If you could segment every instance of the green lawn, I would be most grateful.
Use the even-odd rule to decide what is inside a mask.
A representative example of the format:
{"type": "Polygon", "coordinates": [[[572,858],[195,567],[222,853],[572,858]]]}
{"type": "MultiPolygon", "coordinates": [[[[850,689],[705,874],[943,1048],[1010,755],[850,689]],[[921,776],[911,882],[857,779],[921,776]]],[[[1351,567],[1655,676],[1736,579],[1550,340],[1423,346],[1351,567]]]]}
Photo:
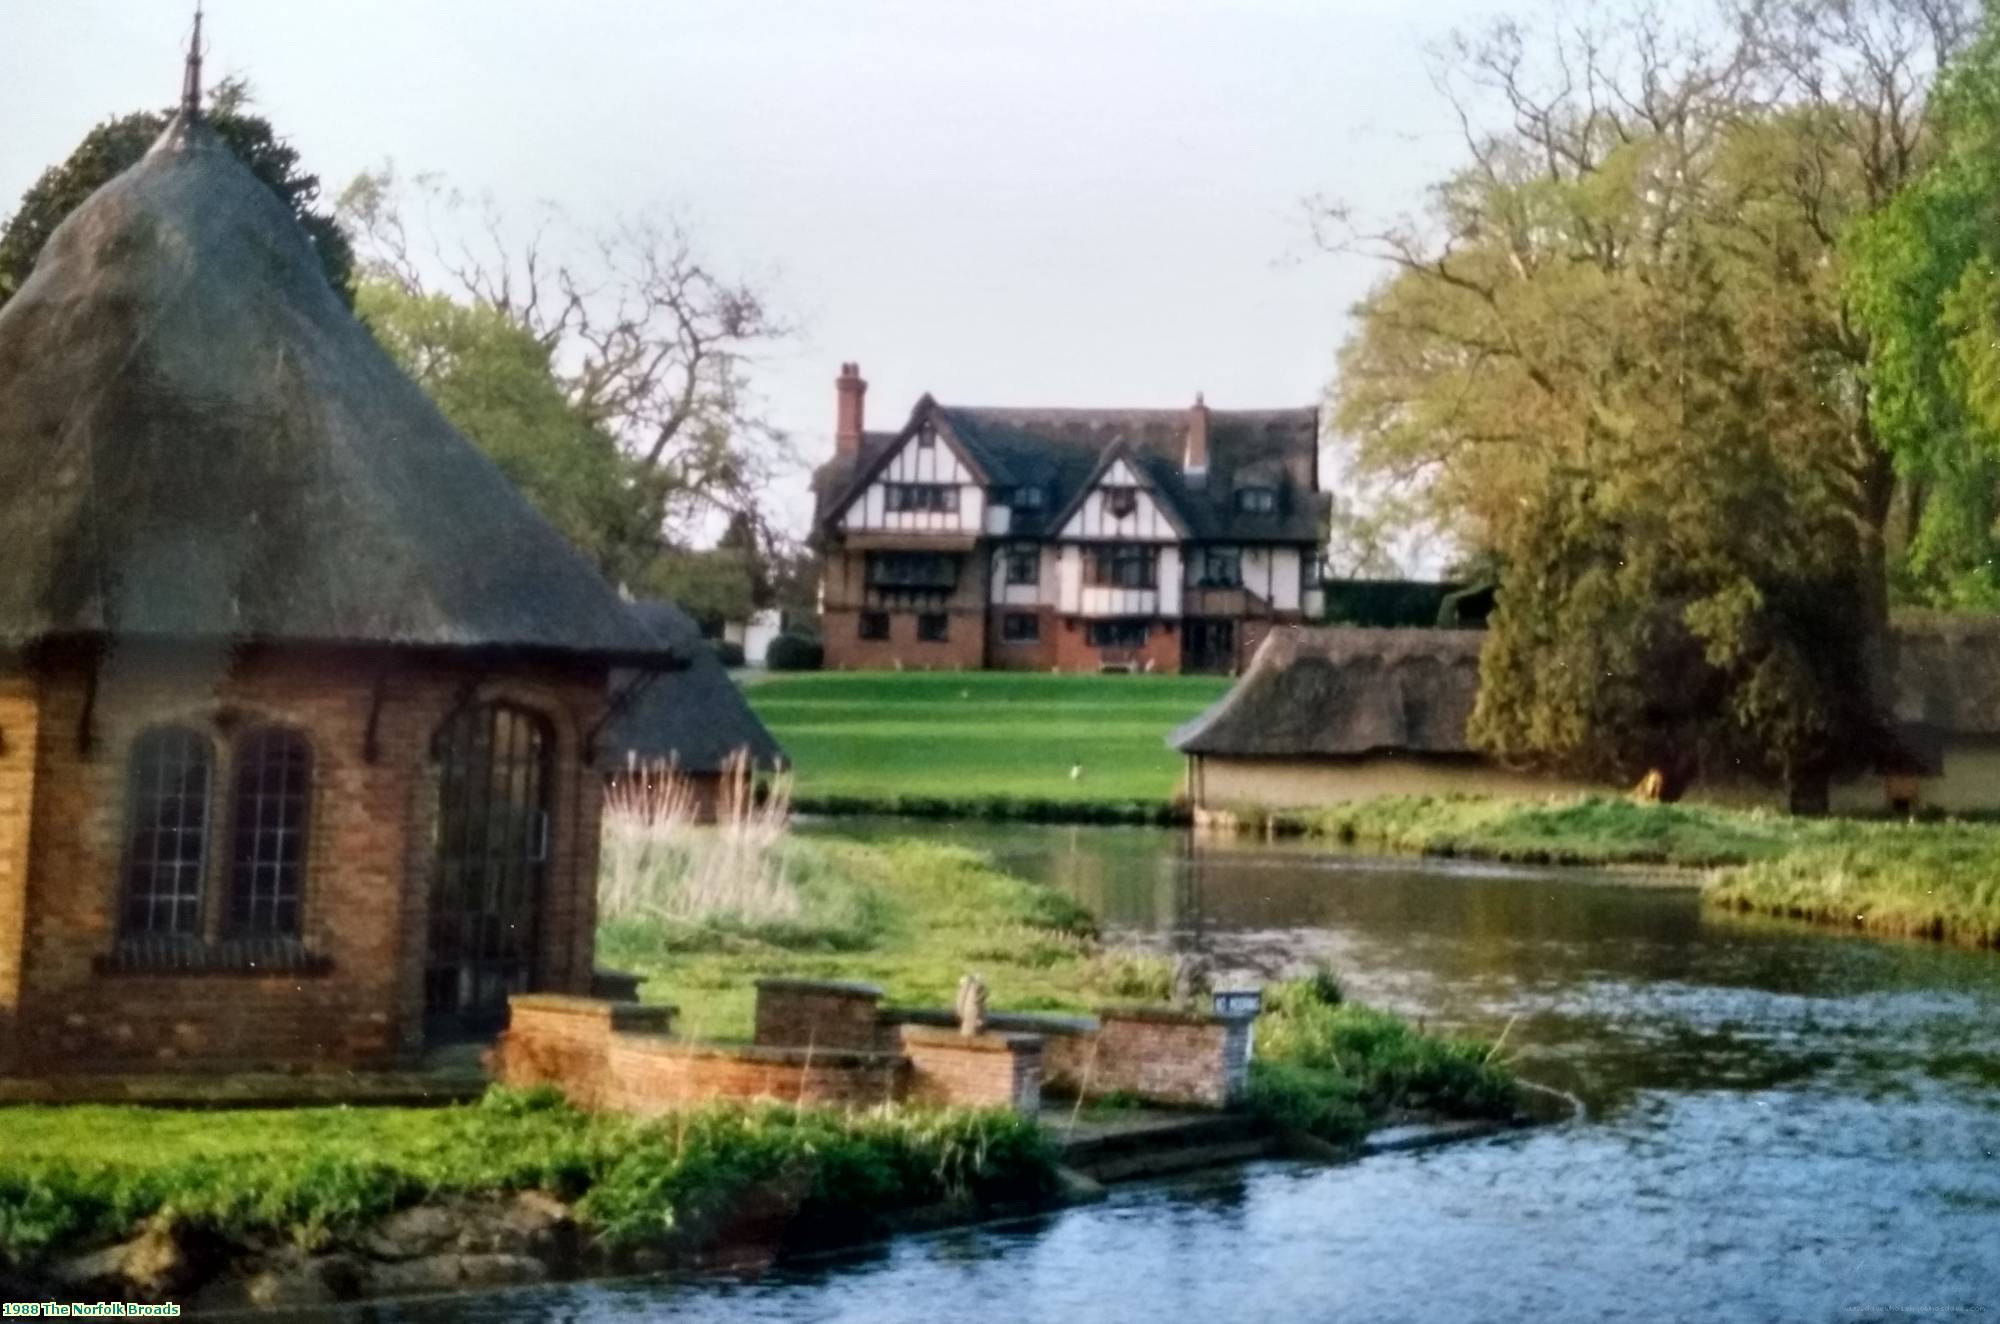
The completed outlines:
{"type": "Polygon", "coordinates": [[[745,696],[797,764],[797,794],[807,801],[827,796],[1039,799],[1096,802],[1167,801],[1180,785],[1183,759],[1165,744],[1166,735],[1220,697],[1231,683],[1224,677],[959,673],[823,672],[764,677],[746,685],[745,696]]]}

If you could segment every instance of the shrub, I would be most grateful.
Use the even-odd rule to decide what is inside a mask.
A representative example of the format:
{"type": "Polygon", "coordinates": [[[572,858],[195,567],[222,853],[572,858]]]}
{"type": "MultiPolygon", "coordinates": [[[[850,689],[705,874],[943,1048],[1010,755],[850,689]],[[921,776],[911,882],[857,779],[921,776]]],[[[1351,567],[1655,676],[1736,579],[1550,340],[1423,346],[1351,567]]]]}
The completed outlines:
{"type": "Polygon", "coordinates": [[[820,641],[800,634],[780,633],[770,642],[764,663],[769,670],[790,672],[817,671],[823,666],[824,650],[820,641]]]}
{"type": "Polygon", "coordinates": [[[746,656],[742,645],[725,639],[709,640],[711,648],[724,667],[731,668],[742,668],[746,662],[746,656]]]}
{"type": "Polygon", "coordinates": [[[1325,970],[1305,979],[1287,981],[1269,988],[1256,1028],[1257,1055],[1250,1090],[1251,1105],[1280,1125],[1294,1126],[1335,1143],[1349,1143],[1358,1133],[1353,1113],[1358,1110],[1366,1122],[1396,1108],[1427,1111],[1451,1117],[1504,1118],[1518,1110],[1517,1087],[1511,1074],[1493,1062],[1493,1049],[1480,1042],[1424,1034],[1397,1016],[1341,1000],[1338,980],[1325,970]]]}

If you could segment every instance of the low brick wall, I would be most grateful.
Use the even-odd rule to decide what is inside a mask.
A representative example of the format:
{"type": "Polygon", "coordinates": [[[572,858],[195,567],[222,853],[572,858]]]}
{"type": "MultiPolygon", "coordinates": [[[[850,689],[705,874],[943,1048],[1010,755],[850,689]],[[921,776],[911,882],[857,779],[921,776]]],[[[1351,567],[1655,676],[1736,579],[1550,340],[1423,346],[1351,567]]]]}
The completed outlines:
{"type": "Polygon", "coordinates": [[[670,1112],[718,1100],[772,1100],[795,1104],[872,1106],[907,1096],[910,1067],[900,1052],[727,1044],[696,1044],[669,1037],[674,1008],[554,995],[518,995],[509,1001],[509,1024],[487,1060],[495,1080],[515,1088],[555,1085],[577,1106],[650,1114],[670,1112]]]}
{"type": "MultiPolygon", "coordinates": [[[[1152,1103],[1225,1108],[1239,1100],[1246,1084],[1252,1019],[1157,1008],[1106,1008],[1095,1017],[1040,1013],[991,1013],[984,1022],[987,1032],[1040,1039],[1040,1085],[1058,1093],[1094,1097],[1115,1093],[1130,1093],[1152,1103]]],[[[943,1009],[891,1007],[880,1012],[887,1032],[907,1035],[912,1026],[956,1031],[957,1017],[943,1009]]]]}
{"type": "Polygon", "coordinates": [[[1040,1110],[1043,1041],[1038,1035],[986,1032],[967,1036],[958,1030],[905,1023],[897,1031],[901,1052],[910,1064],[909,1098],[916,1101],[977,1107],[1010,1107],[1029,1115],[1040,1110]]]}
{"type": "Polygon", "coordinates": [[[1126,1091],[1152,1102],[1221,1108],[1239,1101],[1247,1083],[1252,1018],[1149,1008],[1109,1008],[1099,1011],[1100,1028],[1092,1046],[1077,1045],[1087,1056],[1078,1069],[1088,1074],[1079,1091],[1093,1096],[1126,1091]]]}
{"type": "Polygon", "coordinates": [[[669,1112],[717,1100],[773,1100],[796,1104],[866,1106],[901,1100],[968,1106],[1009,1106],[1028,1114],[1039,1109],[1043,1085],[1088,1097],[1127,1092],[1152,1103],[1221,1108],[1240,1100],[1246,1081],[1252,1019],[1151,1008],[1111,1008],[1094,1018],[996,1013],[978,1035],[965,1035],[943,1009],[878,1009],[880,993],[871,986],[771,979],[759,982],[756,1044],[696,1044],[670,1037],[674,1009],[543,993],[512,998],[509,1027],[487,1059],[497,1081],[516,1088],[555,1084],[578,1106],[643,1113],[669,1112]]]}
{"type": "Polygon", "coordinates": [[[909,1064],[901,1055],[864,1051],[766,1047],[750,1045],[699,1045],[657,1036],[619,1035],[613,1038],[597,1106],[637,1114],[669,1113],[719,1100],[766,1100],[795,1105],[871,1107],[901,1099],[907,1095],[909,1064]]]}
{"type": "Polygon", "coordinates": [[[675,1008],[551,994],[527,994],[510,997],[508,1026],[490,1052],[487,1062],[496,1082],[519,1089],[554,1084],[578,1107],[598,1107],[607,1087],[607,1067],[614,1032],[664,1034],[670,1031],[675,1008]]]}
{"type": "Polygon", "coordinates": [[[780,978],[757,980],[754,1041],[759,1045],[781,1047],[812,1047],[873,1051],[882,1048],[878,1008],[883,991],[871,984],[780,978]]]}

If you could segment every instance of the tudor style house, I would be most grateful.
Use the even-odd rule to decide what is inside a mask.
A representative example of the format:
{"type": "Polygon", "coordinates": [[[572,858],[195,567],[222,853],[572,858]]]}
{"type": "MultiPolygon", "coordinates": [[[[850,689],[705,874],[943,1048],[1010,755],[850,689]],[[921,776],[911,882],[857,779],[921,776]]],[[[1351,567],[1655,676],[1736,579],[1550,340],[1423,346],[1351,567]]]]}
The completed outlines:
{"type": "Polygon", "coordinates": [[[1329,503],[1318,487],[1318,416],[1314,408],[1243,411],[1210,410],[1200,397],[1187,409],[1033,409],[948,407],[926,394],[896,433],[864,429],[865,380],[850,362],[837,377],[836,455],[815,474],[816,535],[825,557],[821,592],[826,663],[831,668],[1119,670],[1234,673],[1273,625],[1316,619],[1320,613],[1319,559],[1329,503]]]}

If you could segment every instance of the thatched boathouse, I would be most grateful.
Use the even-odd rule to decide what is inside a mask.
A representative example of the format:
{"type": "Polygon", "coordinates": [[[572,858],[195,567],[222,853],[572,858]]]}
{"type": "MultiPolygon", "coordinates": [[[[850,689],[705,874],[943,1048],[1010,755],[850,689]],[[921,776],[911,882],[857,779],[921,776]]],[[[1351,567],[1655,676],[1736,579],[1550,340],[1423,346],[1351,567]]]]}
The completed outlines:
{"type": "Polygon", "coordinates": [[[201,120],[196,56],[179,113],[144,159],[84,202],[53,235],[32,276],[0,313],[0,956],[0,1076],[187,1070],[199,1066],[371,1067],[407,1060],[430,1042],[498,1025],[510,992],[590,990],[601,785],[594,746],[617,704],[611,670],[670,666],[673,651],[636,620],[597,574],[392,364],[333,294],[293,216],[201,120]]]}
{"type": "MultiPolygon", "coordinates": [[[[1462,794],[1522,798],[1625,791],[1504,766],[1473,748],[1465,733],[1479,688],[1480,630],[1327,628],[1281,628],[1266,640],[1246,673],[1224,697],[1168,739],[1187,759],[1187,793],[1198,810],[1293,809],[1386,796],[1462,794]]],[[[1841,813],[1990,812],[2000,808],[2000,621],[1986,618],[1899,618],[1890,637],[1899,754],[1880,770],[1834,783],[1829,807],[1841,813]]],[[[1743,807],[1783,808],[1786,796],[1773,782],[1704,778],[1685,791],[1689,800],[1743,807]]]]}
{"type": "Polygon", "coordinates": [[[1482,631],[1441,629],[1285,628],[1266,638],[1245,674],[1220,701],[1171,736],[1171,743],[1187,757],[1187,790],[1195,806],[1209,810],[1233,807],[1297,808],[1384,796],[1459,794],[1538,797],[1581,787],[1500,766],[1474,750],[1465,733],[1477,697],[1482,631]]]}

